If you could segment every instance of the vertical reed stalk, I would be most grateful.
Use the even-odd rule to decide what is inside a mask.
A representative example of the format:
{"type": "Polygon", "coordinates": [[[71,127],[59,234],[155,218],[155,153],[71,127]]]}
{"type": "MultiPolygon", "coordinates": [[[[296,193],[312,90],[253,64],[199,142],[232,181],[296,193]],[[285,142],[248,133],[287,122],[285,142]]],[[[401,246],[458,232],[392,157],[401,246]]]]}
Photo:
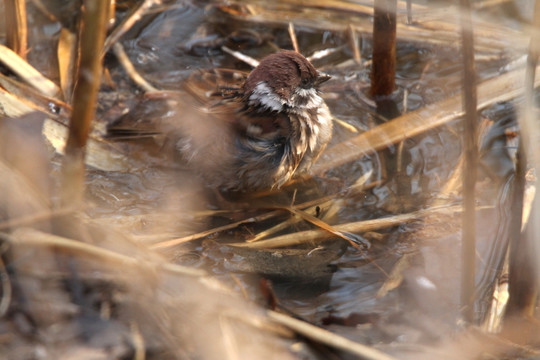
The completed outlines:
{"type": "Polygon", "coordinates": [[[475,265],[476,245],[475,188],[477,177],[478,150],[477,145],[477,105],[476,74],[474,60],[473,28],[471,14],[471,5],[469,0],[460,0],[461,10],[461,30],[463,62],[464,66],[463,79],[463,104],[465,112],[463,134],[464,155],[463,194],[463,203],[464,209],[462,221],[462,261],[461,294],[462,315],[464,320],[470,323],[474,322],[475,265]]]}
{"type": "MultiPolygon", "coordinates": [[[[512,234],[509,265],[509,301],[507,306],[506,317],[517,316],[532,316],[536,305],[538,294],[538,280],[537,269],[534,263],[538,260],[538,237],[540,231],[537,219],[539,212],[538,196],[533,202],[530,218],[523,234],[520,234],[521,226],[521,217],[519,221],[519,230],[515,230],[512,234]]],[[[531,163],[538,171],[540,164],[540,158],[538,154],[538,130],[537,119],[533,118],[535,73],[540,53],[540,0],[536,0],[535,4],[533,33],[530,40],[525,77],[525,96],[520,118],[520,142],[519,155],[516,171],[515,207],[512,211],[521,214],[522,209],[516,209],[519,205],[523,206],[523,202],[518,202],[519,198],[523,196],[527,157],[531,159],[531,163]]],[[[537,190],[539,185],[538,180],[536,184],[537,190]]]]}
{"type": "Polygon", "coordinates": [[[371,77],[371,96],[375,98],[386,96],[391,94],[395,88],[396,49],[396,18],[397,0],[376,0],[375,4],[373,30],[373,53],[371,77]]]}
{"type": "Polygon", "coordinates": [[[7,0],[4,2],[5,12],[6,36],[6,45],[21,57],[21,58],[26,59],[27,47],[27,30],[26,7],[25,0],[7,0]]]}
{"type": "Polygon", "coordinates": [[[68,140],[65,149],[65,156],[62,166],[63,181],[61,199],[63,205],[78,204],[82,201],[84,186],[84,163],[85,149],[90,129],[91,122],[95,114],[96,101],[101,79],[102,67],[102,52],[107,26],[107,15],[109,11],[109,0],[90,0],[85,2],[80,43],[80,64],[73,96],[73,109],[70,121],[68,140]]]}

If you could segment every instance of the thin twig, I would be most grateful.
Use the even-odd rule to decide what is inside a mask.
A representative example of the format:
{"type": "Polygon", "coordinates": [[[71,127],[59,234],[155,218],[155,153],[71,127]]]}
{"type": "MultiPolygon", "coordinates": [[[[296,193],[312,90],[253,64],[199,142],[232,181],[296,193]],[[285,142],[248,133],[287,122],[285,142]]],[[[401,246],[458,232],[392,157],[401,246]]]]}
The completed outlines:
{"type": "Polygon", "coordinates": [[[352,125],[351,125],[343,120],[340,119],[335,117],[336,116],[332,116],[332,120],[338,125],[349,131],[354,133],[358,133],[358,129],[352,125]]]}
{"type": "Polygon", "coordinates": [[[363,359],[374,360],[396,360],[395,358],[376,349],[353,341],[324,329],[318,327],[308,323],[274,311],[269,310],[267,313],[269,318],[283,325],[308,338],[324,344],[350,353],[360,357],[363,359]]]}
{"type": "MultiPolygon", "coordinates": [[[[335,225],[334,229],[341,232],[360,233],[399,225],[413,221],[419,220],[428,215],[435,213],[453,213],[461,210],[461,206],[447,206],[420,210],[406,214],[395,215],[390,217],[354,222],[345,224],[335,225]]],[[[235,243],[230,245],[241,247],[256,248],[262,249],[265,248],[274,248],[291,246],[316,241],[320,241],[331,238],[332,234],[323,230],[308,230],[284,235],[269,239],[250,243],[235,243]]]]}
{"type": "MultiPolygon", "coordinates": [[[[294,207],[297,209],[303,209],[305,213],[312,214],[316,213],[318,208],[327,208],[326,213],[323,217],[331,216],[330,212],[334,214],[343,206],[340,204],[343,200],[343,196],[330,195],[318,199],[300,204],[294,207]]],[[[366,185],[374,170],[370,170],[365,173],[344,191],[349,197],[379,185],[377,181],[366,185]]],[[[288,227],[300,222],[302,220],[299,216],[294,216],[276,225],[257,234],[254,238],[247,240],[247,242],[252,242],[259,241],[288,227]]]]}
{"type": "Polygon", "coordinates": [[[146,92],[155,92],[160,91],[154,87],[143,78],[137,71],[130,60],[125,52],[123,46],[118,42],[113,45],[113,50],[117,58],[130,78],[141,88],[146,92]]]}
{"type": "Polygon", "coordinates": [[[259,61],[255,59],[241,53],[233,50],[225,46],[222,46],[221,49],[225,52],[246,63],[254,68],[258,66],[259,65],[259,61]]]}
{"type": "Polygon", "coordinates": [[[295,52],[300,53],[298,45],[297,37],[296,36],[293,23],[291,22],[289,22],[288,29],[289,34],[292,44],[293,48],[295,52]]]}
{"type": "Polygon", "coordinates": [[[342,50],[346,47],[345,43],[344,45],[338,46],[334,48],[328,48],[321,50],[315,51],[312,55],[305,57],[311,62],[315,61],[313,60],[318,60],[342,50]]]}
{"type": "Polygon", "coordinates": [[[148,12],[150,8],[156,4],[160,4],[162,0],[145,0],[129,15],[125,17],[123,21],[116,27],[106,39],[102,50],[100,48],[100,52],[103,56],[128,30],[148,12]]]}
{"type": "Polygon", "coordinates": [[[360,249],[361,247],[349,236],[338,230],[334,227],[315,217],[301,210],[296,209],[292,207],[288,207],[287,210],[303,219],[304,220],[316,226],[322,230],[324,230],[333,235],[341,238],[349,242],[354,248],[360,249]]]}
{"type": "Polygon", "coordinates": [[[278,215],[282,213],[282,211],[274,211],[255,217],[242,220],[229,224],[191,235],[184,237],[174,239],[157,243],[150,246],[151,249],[158,249],[170,247],[203,238],[212,234],[227,230],[233,229],[243,224],[258,222],[266,220],[278,215]]]}

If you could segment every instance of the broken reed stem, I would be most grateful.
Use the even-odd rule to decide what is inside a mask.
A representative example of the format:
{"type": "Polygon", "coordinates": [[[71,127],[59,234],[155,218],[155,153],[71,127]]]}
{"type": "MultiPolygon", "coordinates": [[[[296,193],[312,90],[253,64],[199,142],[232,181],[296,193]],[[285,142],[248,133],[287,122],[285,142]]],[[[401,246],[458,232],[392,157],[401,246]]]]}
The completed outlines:
{"type": "MultiPolygon", "coordinates": [[[[529,47],[525,77],[525,95],[519,123],[520,127],[520,145],[518,149],[518,161],[516,165],[516,173],[513,208],[512,213],[513,217],[510,249],[509,270],[509,298],[505,320],[513,316],[533,316],[538,294],[538,286],[537,271],[535,264],[534,242],[538,242],[538,235],[539,231],[536,219],[539,213],[538,208],[538,195],[533,201],[531,215],[523,234],[521,232],[521,216],[523,208],[524,183],[527,164],[527,152],[530,152],[531,163],[537,170],[540,164],[537,149],[538,130],[537,119],[533,117],[534,97],[534,90],[536,67],[540,54],[540,34],[540,0],[536,0],[534,11],[534,24],[529,47]]],[[[535,186],[538,190],[538,179],[535,186]]]]}
{"type": "Polygon", "coordinates": [[[27,29],[26,6],[25,0],[6,0],[4,2],[6,34],[6,45],[22,58],[26,60],[27,46],[27,29]]]}
{"type": "Polygon", "coordinates": [[[463,179],[463,205],[464,209],[462,220],[462,247],[461,258],[462,264],[461,275],[461,307],[463,319],[469,323],[474,322],[475,264],[476,249],[475,192],[475,187],[477,176],[478,149],[476,140],[477,136],[477,109],[476,76],[474,61],[474,54],[473,31],[471,15],[471,5],[469,0],[460,0],[461,10],[461,29],[463,62],[464,66],[463,81],[463,100],[465,115],[464,119],[463,138],[465,169],[463,179]]]}
{"type": "Polygon", "coordinates": [[[372,97],[376,98],[390,95],[395,88],[396,49],[396,18],[397,0],[375,0],[375,4],[373,28],[373,50],[371,80],[371,88],[370,92],[372,97]]]}
{"type": "Polygon", "coordinates": [[[107,17],[109,9],[109,0],[97,0],[85,2],[80,43],[81,47],[78,75],[73,97],[73,109],[69,125],[69,132],[65,150],[65,155],[62,166],[62,173],[63,179],[61,201],[62,205],[79,204],[82,200],[84,185],[84,165],[85,149],[90,129],[91,122],[95,114],[97,95],[100,84],[102,69],[102,59],[101,54],[105,38],[107,17]]]}

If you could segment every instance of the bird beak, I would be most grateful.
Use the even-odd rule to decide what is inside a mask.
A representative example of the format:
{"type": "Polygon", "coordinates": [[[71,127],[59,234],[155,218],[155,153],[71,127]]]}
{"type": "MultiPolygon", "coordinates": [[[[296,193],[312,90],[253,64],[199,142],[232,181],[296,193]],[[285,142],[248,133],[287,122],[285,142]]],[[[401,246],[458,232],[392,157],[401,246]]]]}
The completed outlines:
{"type": "Polygon", "coordinates": [[[319,76],[315,79],[314,84],[316,86],[318,86],[327,81],[332,78],[330,77],[332,76],[322,73],[319,72],[318,75],[319,76]]]}

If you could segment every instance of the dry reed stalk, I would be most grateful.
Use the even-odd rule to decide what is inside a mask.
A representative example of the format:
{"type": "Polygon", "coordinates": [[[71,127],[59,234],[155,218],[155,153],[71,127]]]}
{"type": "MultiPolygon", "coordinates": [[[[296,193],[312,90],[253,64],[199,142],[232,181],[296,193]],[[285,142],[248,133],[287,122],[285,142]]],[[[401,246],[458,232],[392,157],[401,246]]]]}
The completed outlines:
{"type": "Polygon", "coordinates": [[[107,19],[108,29],[109,29],[115,24],[116,18],[116,0],[110,0],[109,8],[108,13],[108,21],[107,19]]]}
{"type": "Polygon", "coordinates": [[[311,340],[316,341],[334,348],[342,350],[368,360],[395,360],[397,359],[380,351],[374,348],[355,342],[344,337],[333,333],[329,331],[308,323],[280,313],[273,311],[267,311],[268,317],[276,322],[289,328],[311,340]]]}
{"type": "MultiPolygon", "coordinates": [[[[117,43],[122,36],[138,21],[145,15],[147,14],[151,7],[156,4],[160,4],[162,0],[144,0],[140,5],[133,10],[133,12],[124,18],[124,19],[111,33],[107,38],[102,49],[99,49],[102,56],[111,48],[113,44],[117,43]]],[[[107,13],[109,10],[107,8],[107,13]]]]}
{"type": "Polygon", "coordinates": [[[85,168],[84,167],[85,150],[90,130],[90,126],[95,113],[97,95],[101,81],[102,65],[102,57],[100,56],[105,38],[107,13],[109,8],[109,0],[97,0],[86,3],[84,9],[80,42],[81,49],[78,74],[73,96],[73,110],[70,121],[68,138],[65,149],[65,157],[62,164],[62,173],[63,177],[61,199],[63,205],[81,203],[83,197],[85,168]]]}
{"type": "Polygon", "coordinates": [[[229,224],[205,231],[195,234],[179,238],[169,240],[157,243],[150,246],[151,249],[159,249],[166,248],[181,244],[187,242],[197,240],[210,235],[216,233],[227,230],[233,229],[243,224],[252,223],[263,221],[277,216],[283,212],[279,210],[277,210],[258,216],[242,220],[229,224]]]}
{"type": "Polygon", "coordinates": [[[373,48],[370,95],[376,99],[381,97],[390,95],[395,88],[396,52],[396,16],[397,0],[375,0],[375,8],[373,20],[373,48]]]}
{"type": "Polygon", "coordinates": [[[463,138],[464,154],[463,199],[462,236],[461,259],[462,263],[461,270],[461,308],[463,317],[469,324],[474,322],[475,278],[476,234],[475,188],[477,177],[478,155],[477,140],[477,106],[476,73],[474,63],[474,53],[473,30],[471,11],[471,5],[469,0],[460,0],[462,9],[461,16],[462,54],[464,67],[463,78],[463,103],[465,115],[464,120],[463,138]]]}
{"type": "Polygon", "coordinates": [[[523,316],[527,317],[533,315],[536,303],[537,291],[537,286],[534,265],[534,258],[530,255],[531,237],[530,225],[526,226],[524,233],[522,233],[522,227],[525,184],[525,178],[527,166],[527,159],[525,150],[522,141],[520,141],[517,157],[516,168],[514,179],[513,197],[511,207],[510,237],[509,256],[508,262],[509,270],[508,289],[509,297],[505,313],[505,317],[518,316],[523,316]]]}
{"type": "MultiPolygon", "coordinates": [[[[279,210],[274,210],[264,214],[249,218],[194,234],[179,238],[159,242],[149,247],[155,249],[165,248],[200,239],[210,235],[224,231],[233,229],[243,224],[260,222],[271,219],[283,214],[287,209],[280,208],[279,210]]],[[[336,201],[339,200],[339,193],[333,195],[329,195],[294,206],[295,209],[302,209],[313,208],[317,206],[326,206],[330,207],[335,206],[336,201]]],[[[378,182],[374,182],[367,185],[365,183],[371,176],[371,171],[361,177],[348,189],[350,192],[357,193],[378,185],[378,182]]],[[[260,239],[284,228],[289,225],[294,224],[295,220],[286,220],[270,229],[257,235],[254,241],[260,241],[260,239]]]]}
{"type": "Polygon", "coordinates": [[[59,208],[57,209],[44,211],[30,215],[27,215],[22,217],[9,219],[5,221],[0,222],[0,231],[6,230],[6,229],[19,227],[26,226],[46,220],[49,220],[55,217],[68,215],[72,213],[77,209],[73,208],[59,208]]]}
{"type": "Polygon", "coordinates": [[[58,43],[57,54],[59,70],[60,84],[64,96],[64,100],[69,103],[72,99],[73,83],[73,77],[75,73],[76,63],[77,35],[65,28],[61,28],[60,35],[58,43]]]}
{"type": "Polygon", "coordinates": [[[0,44],[0,61],[24,81],[45,95],[53,98],[57,98],[61,91],[57,85],[44,76],[13,51],[7,47],[0,44]]]}
{"type": "MultiPolygon", "coordinates": [[[[428,105],[420,109],[405,114],[401,116],[327,149],[314,165],[311,171],[315,174],[321,174],[333,168],[340,166],[374,152],[454,120],[464,115],[461,94],[456,94],[436,103],[428,105]]],[[[520,95],[523,90],[523,84],[518,80],[524,77],[523,69],[517,69],[480,83],[477,88],[478,98],[478,105],[476,109],[480,110],[493,104],[499,102],[507,101],[520,95]]],[[[540,85],[540,79],[536,79],[534,85],[540,85]]]]}
{"type": "Polygon", "coordinates": [[[356,242],[356,241],[346,234],[336,229],[335,227],[328,224],[322,220],[304,211],[296,209],[292,207],[288,207],[287,210],[306,221],[316,226],[320,229],[325,231],[335,236],[343,239],[349,242],[349,244],[357,249],[362,249],[356,242]]]}
{"type": "Polygon", "coordinates": [[[125,266],[135,269],[146,268],[150,270],[160,268],[168,272],[190,276],[206,276],[206,271],[169,263],[162,259],[157,260],[136,258],[87,243],[43,232],[28,228],[20,228],[11,235],[0,233],[0,240],[4,241],[12,245],[22,245],[26,247],[38,246],[54,248],[76,256],[80,256],[85,259],[91,258],[113,264],[121,268],[125,266]]]}
{"type": "Polygon", "coordinates": [[[4,88],[8,92],[19,99],[19,101],[29,104],[31,107],[36,108],[45,113],[50,112],[51,108],[64,109],[69,112],[71,110],[71,106],[57,98],[46,95],[32,86],[13,77],[0,74],[0,86],[4,88]]]}
{"type": "MultiPolygon", "coordinates": [[[[390,217],[367,220],[332,226],[334,229],[341,232],[360,233],[391,227],[422,219],[426,216],[435,213],[441,213],[451,214],[462,209],[458,206],[450,206],[446,207],[440,207],[420,210],[406,214],[395,215],[390,217]]],[[[304,231],[288,234],[265,240],[249,243],[241,243],[229,244],[235,246],[261,249],[285,247],[325,240],[334,237],[330,232],[319,229],[304,231]]]]}
{"type": "MultiPolygon", "coordinates": [[[[251,4],[252,11],[240,13],[231,11],[230,15],[237,20],[260,24],[265,23],[279,24],[285,27],[292,21],[298,26],[325,31],[346,32],[348,27],[352,26],[360,33],[369,37],[372,33],[373,25],[369,19],[373,16],[373,7],[347,1],[324,1],[308,2],[298,0],[281,3],[277,6],[261,6],[261,4],[251,4]],[[303,11],[297,11],[300,5],[303,11]],[[344,12],[348,16],[343,16],[344,12]]],[[[457,47],[459,30],[458,24],[459,14],[455,7],[447,6],[439,10],[428,9],[412,4],[416,15],[414,25],[406,25],[406,14],[399,17],[397,25],[397,37],[399,41],[414,42],[426,47],[426,44],[457,47]]],[[[476,50],[492,54],[507,50],[509,46],[516,47],[525,46],[526,39],[521,32],[503,25],[499,22],[495,25],[482,19],[475,18],[477,39],[476,50]]],[[[397,8],[405,9],[407,3],[400,1],[397,8]]],[[[245,3],[237,0],[236,3],[245,3]]]]}
{"type": "MultiPolygon", "coordinates": [[[[516,173],[516,183],[514,209],[516,216],[512,241],[510,247],[509,272],[509,298],[504,328],[512,327],[512,317],[520,316],[525,317],[533,317],[538,298],[538,269],[535,263],[538,259],[538,250],[536,250],[540,228],[537,220],[540,213],[538,196],[534,199],[530,216],[533,221],[528,221],[525,230],[521,233],[521,228],[517,223],[521,224],[521,220],[516,217],[522,212],[524,186],[527,156],[532,164],[538,171],[540,164],[540,157],[537,144],[539,132],[537,119],[533,117],[535,78],[538,60],[540,56],[540,1],[536,0],[534,10],[534,24],[531,36],[527,60],[527,67],[524,82],[525,82],[524,101],[519,119],[520,131],[520,156],[516,173]]],[[[536,189],[540,182],[536,179],[536,189]]]]}
{"type": "Polygon", "coordinates": [[[23,59],[26,59],[27,47],[27,33],[26,4],[25,0],[6,0],[4,3],[6,35],[6,45],[23,59]]]}
{"type": "MultiPolygon", "coordinates": [[[[332,217],[343,205],[343,197],[337,194],[335,195],[330,195],[311,201],[300,204],[295,206],[294,209],[302,209],[309,214],[316,214],[321,209],[325,209],[325,214],[320,218],[324,221],[326,217],[332,217]]],[[[276,225],[259,233],[247,242],[252,242],[259,241],[286,228],[302,221],[302,218],[295,216],[283,221],[276,225]]],[[[373,172],[373,169],[364,174],[358,179],[352,185],[342,192],[347,194],[349,196],[353,196],[367,190],[380,184],[377,182],[371,182],[370,184],[366,184],[373,172]]]]}

